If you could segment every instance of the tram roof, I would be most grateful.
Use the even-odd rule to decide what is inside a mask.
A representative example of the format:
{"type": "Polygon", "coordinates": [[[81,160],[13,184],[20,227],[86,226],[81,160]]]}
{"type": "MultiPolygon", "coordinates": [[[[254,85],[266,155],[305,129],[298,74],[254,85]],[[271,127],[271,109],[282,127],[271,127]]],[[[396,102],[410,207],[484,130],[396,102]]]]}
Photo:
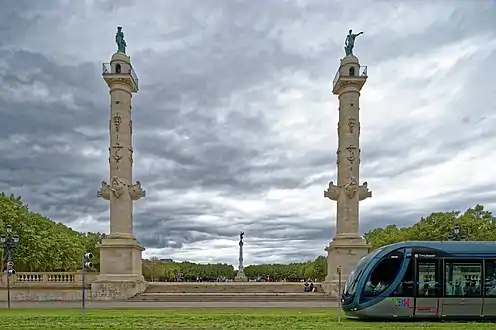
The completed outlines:
{"type": "Polygon", "coordinates": [[[404,241],[384,246],[384,250],[393,251],[400,248],[429,248],[438,250],[450,254],[496,254],[496,241],[404,241]]]}

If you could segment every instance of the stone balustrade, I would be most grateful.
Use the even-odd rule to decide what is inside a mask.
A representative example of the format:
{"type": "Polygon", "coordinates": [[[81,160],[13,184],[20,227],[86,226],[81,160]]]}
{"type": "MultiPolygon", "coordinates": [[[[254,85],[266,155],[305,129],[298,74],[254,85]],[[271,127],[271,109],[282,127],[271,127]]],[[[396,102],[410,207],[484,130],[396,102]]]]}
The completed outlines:
{"type": "MultiPolygon", "coordinates": [[[[63,284],[76,284],[82,282],[82,272],[18,272],[10,278],[12,286],[25,284],[34,285],[38,284],[41,285],[57,285],[58,283],[63,284]]],[[[90,283],[95,280],[99,273],[89,272],[85,274],[86,283],[90,283]]],[[[6,279],[6,274],[2,274],[0,281],[0,285],[2,286],[6,285],[7,277],[6,279]]]]}

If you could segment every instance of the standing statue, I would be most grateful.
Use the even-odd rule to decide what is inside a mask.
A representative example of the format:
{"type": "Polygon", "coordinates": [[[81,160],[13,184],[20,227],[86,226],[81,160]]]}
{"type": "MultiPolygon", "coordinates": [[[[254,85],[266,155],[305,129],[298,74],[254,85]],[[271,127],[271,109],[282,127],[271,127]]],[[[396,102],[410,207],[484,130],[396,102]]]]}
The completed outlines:
{"type": "Polygon", "coordinates": [[[116,43],[118,48],[118,52],[126,53],[126,49],[127,45],[125,40],[124,39],[124,34],[122,31],[122,27],[118,26],[120,27],[117,27],[117,32],[115,38],[116,43]]]}
{"type": "Polygon", "coordinates": [[[242,246],[243,244],[244,232],[241,232],[239,236],[240,238],[239,245],[242,246]]]}
{"type": "Polygon", "coordinates": [[[353,55],[353,50],[355,42],[356,37],[364,33],[362,32],[357,33],[359,34],[353,34],[351,28],[345,40],[345,48],[344,46],[345,53],[348,57],[348,55],[353,55]]]}

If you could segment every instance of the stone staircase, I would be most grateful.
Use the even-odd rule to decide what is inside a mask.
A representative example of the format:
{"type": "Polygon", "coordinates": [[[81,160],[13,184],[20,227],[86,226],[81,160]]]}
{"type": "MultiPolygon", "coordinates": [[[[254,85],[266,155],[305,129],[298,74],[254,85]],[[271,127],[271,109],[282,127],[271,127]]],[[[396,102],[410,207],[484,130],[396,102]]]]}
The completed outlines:
{"type": "Polygon", "coordinates": [[[145,292],[129,299],[129,300],[134,301],[167,302],[273,302],[290,301],[294,302],[311,301],[328,301],[333,299],[324,295],[321,285],[316,283],[317,292],[309,293],[304,292],[303,283],[271,282],[267,283],[263,282],[217,282],[213,283],[205,282],[201,283],[175,282],[167,282],[163,283],[155,282],[151,282],[145,292]]]}

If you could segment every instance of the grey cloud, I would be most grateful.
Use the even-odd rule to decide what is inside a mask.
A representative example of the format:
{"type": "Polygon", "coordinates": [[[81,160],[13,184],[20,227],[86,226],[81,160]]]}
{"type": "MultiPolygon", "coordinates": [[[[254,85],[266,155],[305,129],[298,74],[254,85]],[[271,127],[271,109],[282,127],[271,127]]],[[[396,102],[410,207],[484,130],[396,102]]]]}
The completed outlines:
{"type": "MultiPolygon", "coordinates": [[[[107,62],[111,54],[102,51],[100,61],[85,58],[84,48],[93,53],[105,37],[112,44],[114,30],[105,31],[109,12],[132,10],[135,19],[146,17],[150,24],[124,27],[133,63],[140,79],[141,90],[133,99],[135,166],[134,178],[142,181],[149,197],[136,203],[134,218],[137,238],[148,248],[166,248],[171,254],[216,240],[235,240],[240,228],[247,232],[247,238],[255,247],[248,252],[254,262],[310,259],[321,253],[334,232],[334,202],[325,203],[327,214],[316,208],[315,213],[273,206],[265,211],[238,210],[220,201],[205,200],[192,202],[184,196],[194,190],[229,201],[265,200],[270,190],[296,190],[301,192],[301,204],[319,198],[328,181],[335,180],[335,122],[329,122],[329,143],[298,148],[285,141],[274,128],[274,117],[289,115],[292,104],[279,104],[276,96],[294,88],[303,90],[303,99],[329,107],[328,86],[315,90],[300,85],[302,75],[311,82],[331,82],[342,54],[342,40],[349,26],[361,23],[342,19],[354,16],[356,11],[345,2],[313,1],[157,1],[155,12],[150,12],[139,2],[129,0],[118,5],[111,1],[98,1],[91,8],[82,3],[33,5],[28,1],[10,2],[0,14],[0,79],[4,92],[0,95],[0,190],[20,194],[33,210],[70,225],[76,224],[76,219],[90,215],[101,225],[108,221],[108,203],[95,197],[100,181],[108,176],[108,132],[109,108],[107,87],[101,78],[100,62],[107,62]],[[53,40],[56,17],[55,8],[68,20],[84,8],[101,20],[101,25],[87,26],[76,31],[81,40],[91,40],[73,57],[67,56],[73,38],[59,35],[60,45],[52,49],[40,49],[28,43],[38,28],[36,39],[53,40]],[[306,189],[319,187],[319,196],[308,196],[306,189]],[[328,31],[310,24],[322,24],[337,29],[328,31]],[[210,222],[198,219],[206,214],[216,218],[210,222]],[[41,97],[34,94],[35,87],[44,89],[41,97]]],[[[362,123],[362,179],[376,182],[384,178],[394,178],[422,167],[442,164],[482,140],[494,138],[489,86],[483,77],[492,76],[488,64],[496,57],[494,52],[473,66],[479,68],[451,105],[454,116],[413,127],[406,112],[404,122],[393,122],[377,131],[362,123]],[[429,150],[421,158],[402,162],[418,148],[429,150]]],[[[368,66],[372,77],[374,68],[386,60],[408,55],[477,34],[491,32],[495,8],[447,2],[451,6],[457,6],[451,22],[435,23],[427,33],[414,35],[407,39],[389,38],[385,35],[367,37],[367,26],[362,26],[366,33],[357,46],[362,62],[368,66]]],[[[362,213],[362,230],[390,223],[409,224],[434,211],[465,208],[476,203],[490,203],[494,187],[474,187],[468,182],[458,195],[446,196],[435,203],[436,210],[419,205],[406,211],[394,205],[362,213]]],[[[405,81],[392,73],[390,78],[396,88],[420,90],[424,87],[416,81],[405,81]]],[[[296,115],[313,116],[306,108],[296,115]]],[[[394,103],[384,104],[394,111],[394,103]]],[[[365,102],[362,111],[369,111],[365,102]]]]}

